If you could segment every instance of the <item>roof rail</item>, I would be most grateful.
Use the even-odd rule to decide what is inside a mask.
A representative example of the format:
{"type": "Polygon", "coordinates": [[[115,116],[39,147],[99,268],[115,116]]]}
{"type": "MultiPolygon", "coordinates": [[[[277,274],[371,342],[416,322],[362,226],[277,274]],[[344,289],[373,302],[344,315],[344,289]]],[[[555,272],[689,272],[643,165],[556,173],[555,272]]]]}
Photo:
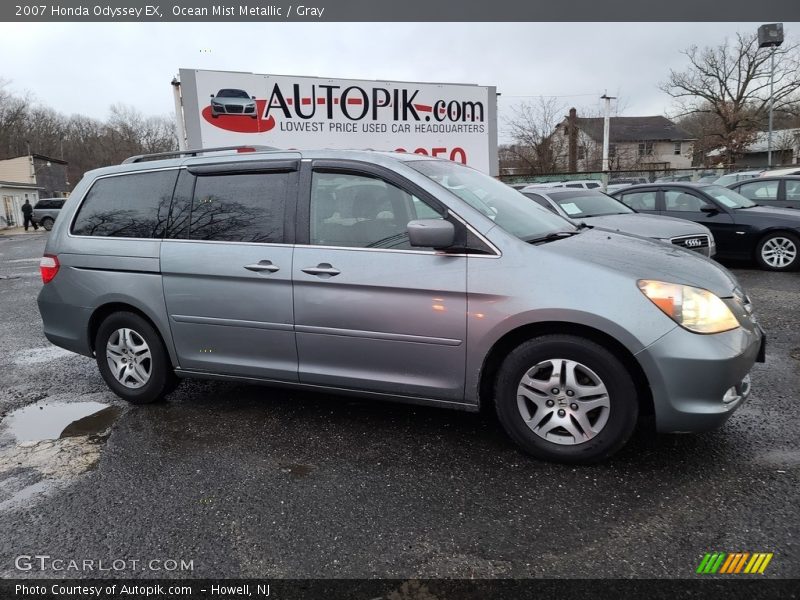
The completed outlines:
{"type": "Polygon", "coordinates": [[[278,150],[278,148],[260,145],[241,145],[239,146],[231,146],[172,151],[148,154],[136,155],[127,158],[120,164],[128,164],[142,162],[149,160],[156,160],[169,157],[192,156],[197,156],[204,153],[235,150],[239,152],[249,152],[278,150]]]}

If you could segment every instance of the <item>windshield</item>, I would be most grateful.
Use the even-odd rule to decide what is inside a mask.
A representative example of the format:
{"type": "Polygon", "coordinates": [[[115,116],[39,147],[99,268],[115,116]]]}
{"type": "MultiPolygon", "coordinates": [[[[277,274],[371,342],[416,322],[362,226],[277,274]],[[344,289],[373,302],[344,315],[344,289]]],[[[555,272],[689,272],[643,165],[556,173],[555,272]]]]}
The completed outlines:
{"type": "Polygon", "coordinates": [[[250,99],[246,91],[234,89],[221,89],[217,95],[217,97],[230,98],[237,98],[250,99]]]}
{"type": "Polygon", "coordinates": [[[624,204],[613,198],[602,193],[585,190],[581,192],[551,192],[549,196],[570,218],[579,218],[621,214],[630,214],[635,212],[624,204]]]}
{"type": "Polygon", "coordinates": [[[713,198],[726,207],[735,209],[742,208],[747,208],[755,206],[756,204],[737,192],[721,186],[713,185],[702,189],[713,198]]]}
{"type": "Polygon", "coordinates": [[[577,231],[576,227],[564,218],[551,212],[531,201],[518,191],[491,177],[471,168],[447,161],[409,161],[406,164],[451,192],[492,220],[500,227],[524,241],[540,239],[552,233],[561,231],[573,232],[577,231]]]}

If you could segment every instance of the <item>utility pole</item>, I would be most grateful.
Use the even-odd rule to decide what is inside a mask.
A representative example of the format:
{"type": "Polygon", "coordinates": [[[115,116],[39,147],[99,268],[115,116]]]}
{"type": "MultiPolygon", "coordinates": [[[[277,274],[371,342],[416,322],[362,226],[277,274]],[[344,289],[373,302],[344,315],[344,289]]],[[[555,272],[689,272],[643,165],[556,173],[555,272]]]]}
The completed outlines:
{"type": "Polygon", "coordinates": [[[770,64],[770,93],[768,115],[768,127],[767,150],[768,168],[773,167],[772,158],[773,109],[774,101],[774,76],[775,54],[777,48],[782,44],[784,38],[782,22],[759,26],[758,33],[759,48],[771,47],[770,64]]]}
{"type": "Polygon", "coordinates": [[[607,191],[609,176],[609,145],[611,100],[616,99],[616,97],[610,97],[605,93],[601,97],[605,102],[605,114],[604,121],[603,144],[602,173],[602,187],[603,193],[607,191]]]}

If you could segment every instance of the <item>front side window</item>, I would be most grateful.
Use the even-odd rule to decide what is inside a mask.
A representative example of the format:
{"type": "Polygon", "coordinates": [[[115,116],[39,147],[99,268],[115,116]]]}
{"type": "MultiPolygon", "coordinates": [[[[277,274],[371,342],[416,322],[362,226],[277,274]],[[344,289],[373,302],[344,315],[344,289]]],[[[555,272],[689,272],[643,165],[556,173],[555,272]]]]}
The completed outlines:
{"type": "Polygon", "coordinates": [[[73,223],[71,231],[73,235],[134,238],[161,238],[164,234],[170,204],[178,170],[167,170],[154,172],[129,174],[99,179],[92,186],[83,202],[73,223]]]}
{"type": "Polygon", "coordinates": [[[312,182],[310,217],[310,243],[314,245],[360,248],[413,249],[408,242],[407,226],[409,221],[417,219],[440,219],[444,217],[437,209],[421,199],[398,187],[379,178],[358,174],[314,171],[312,182]]]}
{"type": "Polygon", "coordinates": [[[665,203],[665,209],[669,211],[688,212],[700,212],[703,207],[712,206],[694,194],[688,193],[682,190],[667,190],[664,195],[665,203]]]}

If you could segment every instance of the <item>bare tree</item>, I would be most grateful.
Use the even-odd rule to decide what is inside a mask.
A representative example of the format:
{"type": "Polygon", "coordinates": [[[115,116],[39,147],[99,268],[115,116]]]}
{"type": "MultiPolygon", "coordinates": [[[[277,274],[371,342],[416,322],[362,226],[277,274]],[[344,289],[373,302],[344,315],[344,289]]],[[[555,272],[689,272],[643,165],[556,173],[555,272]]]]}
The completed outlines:
{"type": "MultiPolygon", "coordinates": [[[[708,115],[710,119],[698,121],[703,127],[700,147],[724,147],[728,163],[733,164],[735,159],[752,140],[768,109],[770,98],[770,53],[774,50],[758,48],[757,34],[745,35],[739,33],[732,42],[727,41],[716,47],[699,48],[693,45],[683,52],[689,60],[689,66],[683,71],[671,70],[668,80],[660,85],[661,89],[675,99],[678,117],[693,115],[708,115]]],[[[800,46],[796,43],[789,43],[775,49],[774,106],[776,110],[790,110],[798,101],[800,86],[800,46]]]]}
{"type": "Polygon", "coordinates": [[[559,166],[559,157],[564,151],[567,141],[566,137],[555,135],[557,125],[563,120],[566,108],[557,98],[540,98],[535,101],[522,103],[512,109],[512,117],[505,119],[506,133],[515,141],[505,148],[507,155],[530,174],[549,173],[557,171],[559,166]]]}

